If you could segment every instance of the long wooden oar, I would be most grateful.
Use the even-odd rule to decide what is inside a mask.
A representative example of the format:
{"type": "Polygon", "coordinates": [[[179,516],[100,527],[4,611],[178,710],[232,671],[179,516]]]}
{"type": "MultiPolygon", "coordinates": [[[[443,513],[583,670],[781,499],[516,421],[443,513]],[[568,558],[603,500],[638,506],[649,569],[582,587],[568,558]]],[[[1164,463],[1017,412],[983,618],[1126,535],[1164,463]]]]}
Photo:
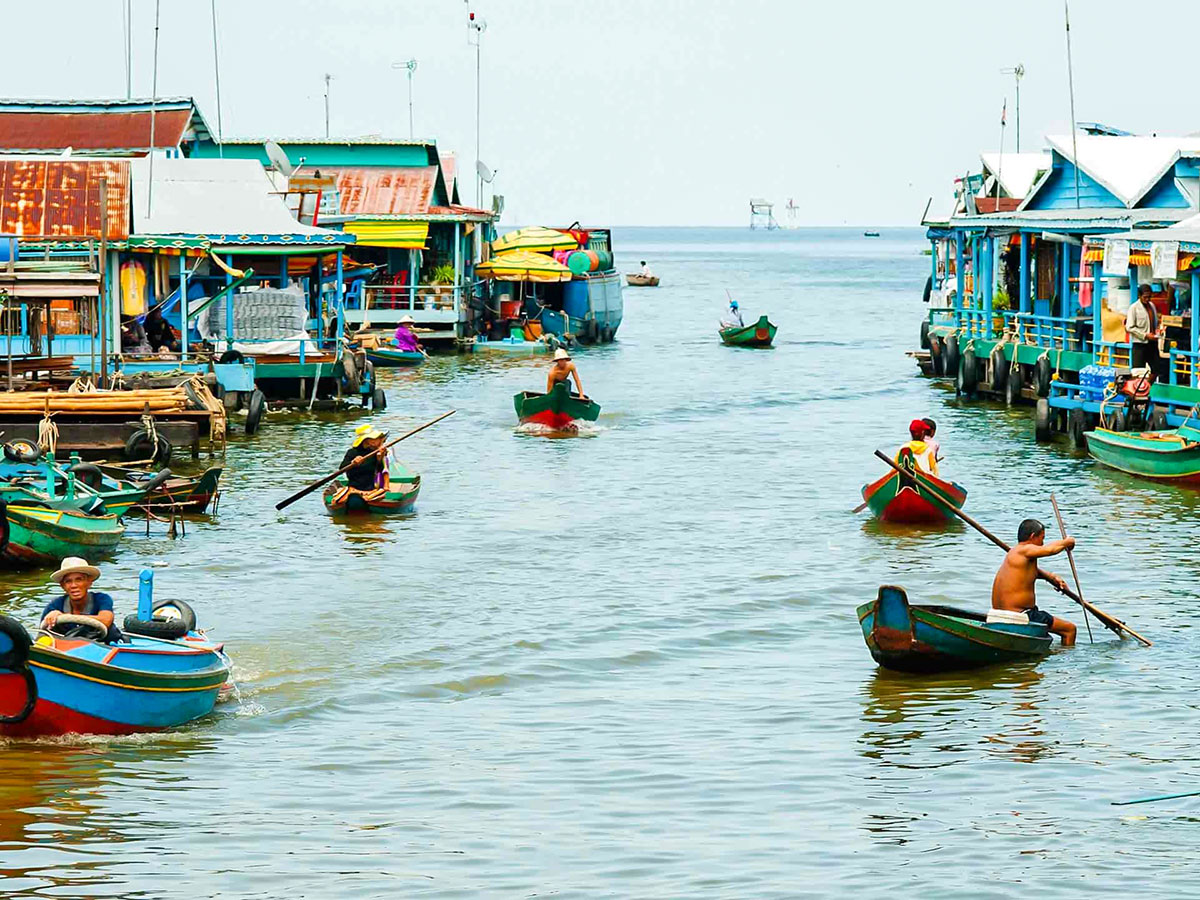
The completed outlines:
{"type": "MultiPolygon", "coordinates": [[[[1059,588],[1040,567],[1037,571],[1037,576],[1054,585],[1056,589],[1081,605],[1107,627],[1119,635],[1126,632],[1147,646],[1152,646],[1151,642],[1114,617],[1110,616],[1084,600],[1068,588],[1059,588]]],[[[1006,552],[1011,549],[1009,545],[997,537],[970,516],[959,509],[934,487],[926,482],[922,482],[921,489],[927,492],[940,501],[950,511],[1006,552]]],[[[877,449],[874,454],[890,466],[903,474],[907,474],[892,460],[877,449]]]]}
{"type": "MultiPolygon", "coordinates": [[[[1063,540],[1066,540],[1068,536],[1065,529],[1065,524],[1053,492],[1050,497],[1063,540]]],[[[1067,553],[1077,592],[1082,599],[1082,590],[1072,550],[1068,548],[1067,553]]],[[[1083,613],[1089,636],[1089,642],[1094,643],[1087,612],[1085,606],[1083,613]]]]}
{"type": "Polygon", "coordinates": [[[281,510],[326,484],[360,463],[364,460],[383,452],[398,443],[454,414],[455,410],[450,410],[368,454],[358,458],[350,464],[309,484],[300,491],[277,504],[276,509],[281,510]]]}
{"type": "Polygon", "coordinates": [[[1127,801],[1112,801],[1111,805],[1118,806],[1131,805],[1145,803],[1200,796],[1200,791],[1193,791],[1183,793],[1155,796],[1127,801]]]}

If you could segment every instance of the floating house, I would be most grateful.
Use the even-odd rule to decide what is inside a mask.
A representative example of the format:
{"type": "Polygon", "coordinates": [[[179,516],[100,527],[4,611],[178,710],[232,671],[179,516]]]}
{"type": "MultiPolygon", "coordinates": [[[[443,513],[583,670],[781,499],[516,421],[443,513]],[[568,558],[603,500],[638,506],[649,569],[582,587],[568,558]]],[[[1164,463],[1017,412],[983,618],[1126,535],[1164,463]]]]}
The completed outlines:
{"type": "Polygon", "coordinates": [[[152,149],[168,156],[186,156],[197,142],[212,142],[212,134],[192,98],[171,97],[158,99],[88,100],[0,100],[0,154],[68,154],[72,156],[146,156],[152,149]]]}

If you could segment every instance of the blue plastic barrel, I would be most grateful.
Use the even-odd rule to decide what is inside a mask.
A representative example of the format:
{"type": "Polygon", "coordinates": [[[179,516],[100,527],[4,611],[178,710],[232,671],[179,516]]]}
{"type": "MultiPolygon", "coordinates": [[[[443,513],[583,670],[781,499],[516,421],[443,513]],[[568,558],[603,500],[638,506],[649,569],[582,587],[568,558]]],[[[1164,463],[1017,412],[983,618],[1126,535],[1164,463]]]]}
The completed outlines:
{"type": "Polygon", "coordinates": [[[19,254],[19,240],[17,236],[9,235],[0,235],[0,263],[5,263],[16,258],[19,254]]]}
{"type": "Polygon", "coordinates": [[[588,290],[588,283],[584,280],[574,280],[563,284],[563,309],[572,319],[585,319],[589,308],[588,290]]]}

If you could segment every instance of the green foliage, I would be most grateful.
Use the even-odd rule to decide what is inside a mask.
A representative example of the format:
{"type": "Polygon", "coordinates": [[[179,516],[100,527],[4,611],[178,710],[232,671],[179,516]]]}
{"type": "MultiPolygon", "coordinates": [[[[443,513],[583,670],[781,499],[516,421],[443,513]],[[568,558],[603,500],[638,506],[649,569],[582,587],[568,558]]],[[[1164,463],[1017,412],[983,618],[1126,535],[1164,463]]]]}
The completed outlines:
{"type": "Polygon", "coordinates": [[[444,263],[434,267],[430,270],[430,283],[436,285],[449,285],[454,283],[455,277],[455,269],[452,263],[444,263]]]}
{"type": "Polygon", "coordinates": [[[992,307],[994,311],[1007,311],[1011,309],[1011,302],[1008,294],[1005,290],[1001,289],[993,293],[992,307]]]}

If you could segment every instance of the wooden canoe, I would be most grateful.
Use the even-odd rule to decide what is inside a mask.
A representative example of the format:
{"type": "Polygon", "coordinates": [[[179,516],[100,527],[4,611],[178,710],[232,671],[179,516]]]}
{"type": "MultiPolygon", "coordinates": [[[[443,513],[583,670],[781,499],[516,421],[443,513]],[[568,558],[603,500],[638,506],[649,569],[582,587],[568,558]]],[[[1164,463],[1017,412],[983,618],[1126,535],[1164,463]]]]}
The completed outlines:
{"type": "Polygon", "coordinates": [[[1148,479],[1174,482],[1200,484],[1200,429],[1184,426],[1174,430],[1128,433],[1099,429],[1084,433],[1090,456],[1105,466],[1148,479]]]}
{"type": "Polygon", "coordinates": [[[367,358],[377,367],[399,367],[420,365],[425,359],[425,355],[419,351],[403,351],[396,348],[390,348],[383,345],[365,350],[367,358]]]}
{"type": "Polygon", "coordinates": [[[21,566],[54,565],[66,557],[75,556],[91,559],[109,552],[116,546],[125,530],[115,515],[89,515],[77,510],[61,508],[61,504],[48,504],[30,499],[14,498],[13,502],[0,505],[0,512],[6,519],[5,539],[0,547],[0,565],[21,566]]]}
{"type": "Polygon", "coordinates": [[[749,326],[720,328],[719,333],[720,339],[727,345],[734,346],[760,348],[770,347],[777,331],[777,327],[764,315],[755,323],[749,326]]]}
{"type": "Polygon", "coordinates": [[[519,420],[522,424],[531,423],[538,424],[555,431],[576,431],[580,421],[595,421],[598,417],[601,407],[592,400],[581,398],[579,394],[571,393],[565,383],[557,383],[550,393],[522,392],[514,395],[514,406],[519,420]]]}
{"type": "Polygon", "coordinates": [[[628,285],[639,287],[657,287],[660,282],[659,276],[646,276],[629,272],[626,276],[628,285]]]}
{"type": "Polygon", "coordinates": [[[911,450],[906,456],[902,451],[900,464],[908,470],[903,474],[893,469],[876,481],[862,488],[862,495],[872,513],[881,520],[895,523],[934,524],[943,523],[955,517],[942,500],[936,499],[932,491],[936,491],[960,510],[965,503],[967,491],[956,483],[943,480],[912,465],[911,450]]]}
{"type": "Polygon", "coordinates": [[[362,492],[350,487],[344,477],[336,479],[322,492],[326,511],[332,514],[361,513],[392,514],[412,513],[420,491],[420,475],[412,472],[398,462],[392,461],[389,465],[389,485],[387,490],[380,488],[370,492],[362,492]]]}
{"type": "Polygon", "coordinates": [[[910,605],[904,589],[896,586],[881,586],[876,600],[858,607],[857,614],[865,641],[875,661],[884,668],[905,672],[926,673],[975,668],[987,665],[1040,659],[1049,653],[1052,641],[1047,626],[1039,624],[988,623],[985,614],[939,605],[910,605]]]}

